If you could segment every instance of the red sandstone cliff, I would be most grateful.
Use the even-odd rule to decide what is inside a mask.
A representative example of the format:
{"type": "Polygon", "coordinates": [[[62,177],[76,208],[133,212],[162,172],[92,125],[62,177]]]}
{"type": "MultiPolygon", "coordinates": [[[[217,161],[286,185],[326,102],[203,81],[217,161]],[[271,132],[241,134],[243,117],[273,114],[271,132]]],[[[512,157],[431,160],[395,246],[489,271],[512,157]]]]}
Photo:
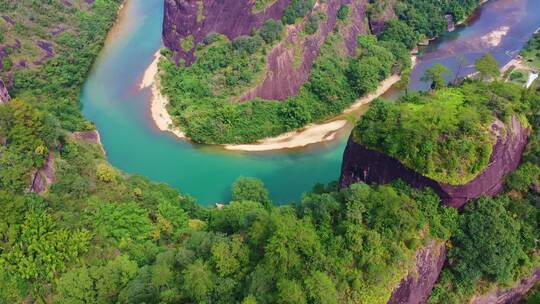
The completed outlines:
{"type": "MultiPolygon", "coordinates": [[[[446,251],[445,244],[440,242],[433,241],[418,251],[416,257],[416,268],[404,278],[393,291],[390,299],[386,304],[425,304],[427,301],[444,265],[446,257],[446,251]]],[[[513,286],[509,288],[495,288],[485,294],[473,297],[468,304],[518,304],[532,287],[540,281],[540,268],[536,268],[531,275],[521,280],[513,286]]]]}
{"type": "Polygon", "coordinates": [[[404,166],[400,161],[381,152],[369,149],[355,142],[350,137],[344,153],[339,186],[344,187],[360,181],[370,183],[384,184],[400,178],[415,188],[432,187],[446,205],[458,208],[462,207],[468,200],[484,195],[495,195],[499,193],[503,186],[504,177],[516,169],[520,162],[530,131],[522,126],[517,117],[512,117],[511,126],[507,126],[508,133],[505,137],[499,136],[495,145],[488,166],[477,177],[467,184],[457,186],[441,183],[420,174],[404,166]]]}
{"type": "Polygon", "coordinates": [[[191,64],[195,60],[194,52],[194,48],[187,52],[180,47],[180,41],[191,35],[193,36],[194,45],[200,43],[210,33],[214,32],[223,34],[231,40],[242,35],[249,35],[253,29],[261,26],[267,19],[271,18],[277,20],[281,18],[285,9],[289,4],[291,0],[278,0],[272,5],[263,11],[258,13],[251,12],[256,1],[242,0],[165,0],[165,6],[163,32],[163,40],[166,47],[176,52],[180,58],[186,60],[187,64],[191,64]]]}
{"type": "Polygon", "coordinates": [[[10,97],[6,87],[1,78],[0,80],[0,104],[3,103],[8,102],[10,99],[10,97]]]}
{"type": "MultiPolygon", "coordinates": [[[[303,22],[286,27],[286,34],[283,40],[273,49],[268,53],[265,78],[261,84],[240,96],[239,100],[247,100],[257,97],[268,99],[283,100],[290,96],[297,94],[301,86],[308,78],[313,64],[327,36],[336,27],[336,14],[342,4],[350,4],[350,17],[345,31],[347,52],[352,56],[356,47],[356,37],[360,34],[365,34],[369,31],[365,25],[365,7],[368,0],[328,0],[318,2],[314,5],[314,10],[305,17],[303,22]],[[313,35],[303,35],[302,30],[308,17],[317,12],[323,12],[327,18],[320,24],[317,32],[313,35]],[[302,59],[299,65],[298,55],[302,59]],[[294,54],[300,50],[301,54],[294,54]]],[[[201,42],[209,33],[214,32],[225,34],[230,40],[242,35],[249,35],[254,28],[259,28],[266,20],[271,18],[277,20],[281,18],[285,9],[289,4],[291,0],[278,0],[263,11],[256,13],[252,12],[254,0],[166,0],[163,33],[163,39],[166,47],[174,51],[176,59],[184,59],[189,66],[195,59],[194,48],[186,52],[180,45],[181,41],[191,36],[195,45],[201,42]]]]}
{"type": "Polygon", "coordinates": [[[444,264],[446,257],[446,251],[445,244],[440,242],[432,241],[431,243],[418,251],[416,257],[416,268],[403,279],[393,291],[390,300],[386,303],[391,304],[415,304],[426,303],[433,287],[436,282],[444,264]]]}

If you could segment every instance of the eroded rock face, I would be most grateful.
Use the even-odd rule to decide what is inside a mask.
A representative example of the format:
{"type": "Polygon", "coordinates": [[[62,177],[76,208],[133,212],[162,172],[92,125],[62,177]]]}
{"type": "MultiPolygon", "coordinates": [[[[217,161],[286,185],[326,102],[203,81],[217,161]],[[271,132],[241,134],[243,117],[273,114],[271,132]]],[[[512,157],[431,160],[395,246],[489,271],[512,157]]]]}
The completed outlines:
{"type": "Polygon", "coordinates": [[[267,19],[271,19],[279,20],[291,0],[278,0],[272,5],[265,10],[258,13],[251,12],[256,1],[240,0],[165,0],[165,7],[163,33],[163,40],[166,47],[178,53],[179,57],[185,60],[188,65],[195,61],[194,48],[188,51],[184,51],[180,45],[181,40],[192,35],[194,44],[195,45],[201,42],[210,33],[214,32],[223,34],[231,40],[242,35],[249,35],[253,28],[259,28],[267,19]]]}
{"type": "Polygon", "coordinates": [[[0,78],[0,103],[5,103],[9,101],[10,100],[10,96],[4,83],[0,78]]]}
{"type": "Polygon", "coordinates": [[[509,134],[505,138],[499,136],[495,145],[489,162],[485,170],[470,182],[464,185],[455,186],[438,182],[422,175],[413,170],[406,167],[398,160],[383,153],[369,149],[355,142],[350,137],[344,153],[340,181],[340,186],[345,187],[353,183],[360,182],[385,184],[397,179],[402,179],[413,187],[417,188],[432,187],[444,203],[450,206],[458,208],[462,207],[468,200],[484,195],[492,196],[498,194],[502,188],[505,176],[516,169],[519,164],[529,136],[530,130],[523,127],[516,117],[512,117],[511,124],[507,129],[509,134]]]}
{"type": "Polygon", "coordinates": [[[433,288],[443,267],[446,257],[446,251],[445,244],[441,242],[433,241],[427,246],[426,246],[417,252],[416,259],[416,267],[413,272],[409,273],[407,277],[402,280],[394,290],[389,301],[386,303],[391,304],[415,304],[426,303],[433,288]]]}
{"type": "MultiPolygon", "coordinates": [[[[320,53],[320,49],[328,35],[336,27],[336,14],[342,4],[350,5],[350,13],[345,32],[345,42],[348,55],[354,54],[357,36],[368,32],[365,22],[365,7],[368,0],[329,0],[318,2],[311,14],[318,12],[323,12],[327,18],[320,23],[318,31],[313,35],[303,35],[302,31],[306,20],[295,25],[286,26],[286,37],[273,49],[268,53],[265,78],[259,85],[239,96],[238,101],[244,101],[258,97],[266,99],[283,100],[290,96],[297,94],[301,86],[309,77],[313,63],[320,53]],[[302,54],[297,54],[299,49],[302,54]]],[[[280,19],[291,0],[278,0],[262,12],[253,13],[252,8],[255,2],[247,0],[205,0],[201,1],[187,0],[166,0],[163,34],[163,39],[167,47],[175,52],[177,59],[184,59],[189,66],[195,59],[194,48],[188,51],[182,49],[179,43],[188,37],[193,37],[194,45],[201,42],[210,32],[217,32],[226,35],[230,40],[242,35],[249,35],[254,28],[258,28],[268,19],[280,19]]]]}
{"type": "Polygon", "coordinates": [[[505,289],[496,289],[484,295],[478,297],[474,297],[470,302],[470,304],[516,304],[520,302],[527,293],[536,283],[540,282],[540,267],[534,270],[532,275],[526,278],[521,280],[517,285],[511,288],[505,289]]]}
{"type": "Polygon", "coordinates": [[[52,152],[49,152],[48,156],[45,163],[43,167],[34,172],[31,176],[32,179],[29,191],[36,193],[41,193],[45,192],[50,185],[55,182],[56,176],[56,171],[54,165],[54,156],[52,152]]]}
{"type": "Polygon", "coordinates": [[[351,15],[347,29],[346,44],[348,55],[353,55],[356,48],[356,37],[360,34],[365,34],[367,30],[363,27],[365,14],[365,1],[354,1],[352,5],[350,0],[327,0],[324,4],[320,4],[320,10],[324,12],[327,17],[324,23],[321,23],[316,34],[309,36],[302,35],[303,24],[288,27],[286,39],[270,52],[268,59],[266,77],[262,84],[247,92],[239,99],[244,100],[249,100],[257,97],[268,99],[283,100],[290,96],[297,94],[301,86],[308,80],[311,70],[312,65],[320,53],[320,49],[329,33],[333,30],[336,24],[336,14],[342,4],[351,4],[350,9],[351,15]],[[295,48],[300,48],[302,51],[302,59],[300,66],[295,66],[295,48]]]}

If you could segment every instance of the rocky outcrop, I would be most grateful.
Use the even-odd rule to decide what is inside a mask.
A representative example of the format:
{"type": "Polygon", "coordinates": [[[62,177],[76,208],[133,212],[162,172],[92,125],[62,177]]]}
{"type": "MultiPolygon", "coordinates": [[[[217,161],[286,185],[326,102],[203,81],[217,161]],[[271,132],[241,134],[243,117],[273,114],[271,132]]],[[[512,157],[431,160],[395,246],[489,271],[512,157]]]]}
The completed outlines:
{"type": "Polygon", "coordinates": [[[177,52],[178,56],[186,61],[188,65],[194,61],[195,57],[195,47],[188,51],[182,49],[180,42],[191,35],[193,38],[193,45],[201,43],[208,34],[213,32],[223,34],[231,40],[242,35],[249,35],[253,29],[261,26],[266,20],[271,18],[277,20],[281,18],[285,9],[289,4],[291,0],[278,0],[263,11],[256,13],[251,12],[256,1],[242,0],[165,0],[165,6],[163,32],[163,40],[166,47],[177,52]]]}
{"type": "Polygon", "coordinates": [[[516,117],[512,117],[510,126],[508,126],[506,136],[499,135],[488,164],[484,170],[475,178],[467,184],[455,186],[438,182],[422,175],[411,169],[406,167],[398,160],[381,152],[369,149],[353,141],[351,135],[344,153],[340,179],[340,186],[345,187],[353,183],[360,182],[383,184],[400,179],[417,188],[432,187],[444,203],[452,207],[461,208],[468,200],[484,195],[496,195],[502,189],[505,176],[516,169],[520,162],[522,154],[525,148],[530,131],[528,128],[524,128],[516,117]]]}
{"type": "MultiPolygon", "coordinates": [[[[342,4],[350,5],[350,15],[345,31],[345,42],[349,56],[355,53],[357,35],[369,32],[365,24],[365,7],[368,0],[328,0],[317,2],[313,11],[301,22],[286,27],[286,34],[283,40],[268,53],[265,78],[259,85],[239,96],[238,100],[243,101],[258,97],[266,99],[283,100],[290,96],[297,94],[300,88],[309,76],[313,63],[320,53],[320,49],[328,35],[336,27],[336,14],[342,4]],[[304,35],[302,31],[308,17],[318,12],[323,12],[326,17],[320,24],[317,32],[313,35],[304,35]]],[[[255,2],[248,0],[204,0],[200,1],[188,0],[166,0],[163,33],[163,39],[166,46],[175,52],[175,58],[185,60],[189,66],[195,59],[195,47],[187,51],[181,47],[181,42],[192,37],[193,45],[200,43],[210,32],[218,32],[232,39],[242,35],[250,34],[254,28],[260,27],[265,20],[270,19],[279,20],[291,0],[277,0],[270,6],[261,12],[253,13],[252,8],[255,2]]]]}
{"type": "Polygon", "coordinates": [[[35,193],[41,193],[45,192],[50,185],[55,182],[56,176],[56,171],[54,165],[54,156],[52,152],[49,152],[48,156],[43,167],[35,171],[31,176],[32,179],[29,191],[35,193]]]}
{"type": "MultiPolygon", "coordinates": [[[[266,76],[262,84],[247,92],[239,100],[249,100],[257,97],[268,99],[283,100],[290,96],[297,94],[301,86],[308,80],[313,63],[319,55],[320,49],[329,33],[335,28],[336,22],[336,14],[342,4],[350,4],[351,0],[328,0],[318,6],[319,11],[324,13],[327,17],[324,22],[320,24],[316,34],[308,36],[302,34],[303,24],[288,27],[287,31],[287,35],[283,42],[273,49],[268,56],[266,76]],[[301,50],[301,60],[299,65],[295,65],[296,49],[301,50]]],[[[365,1],[355,1],[351,6],[353,13],[349,22],[346,45],[349,55],[353,55],[356,48],[356,39],[359,34],[363,34],[367,32],[363,25],[363,16],[365,16],[365,1]]]]}
{"type": "Polygon", "coordinates": [[[391,304],[415,304],[426,303],[431,291],[434,286],[443,267],[446,257],[446,248],[443,242],[432,241],[429,245],[424,247],[417,252],[416,259],[416,268],[403,279],[393,291],[390,300],[386,303],[391,304]]]}
{"type": "Polygon", "coordinates": [[[10,100],[10,96],[4,83],[0,78],[0,104],[8,102],[10,100]]]}
{"type": "Polygon", "coordinates": [[[87,144],[91,144],[98,145],[103,154],[106,155],[106,151],[105,151],[101,141],[100,133],[96,130],[92,130],[90,131],[76,131],[70,134],[70,137],[76,140],[83,142],[87,144]]]}
{"type": "Polygon", "coordinates": [[[470,304],[515,304],[519,303],[531,288],[535,286],[536,283],[540,282],[540,267],[534,270],[532,275],[522,280],[515,286],[511,288],[503,289],[498,288],[491,291],[484,295],[475,297],[471,299],[470,304]]]}

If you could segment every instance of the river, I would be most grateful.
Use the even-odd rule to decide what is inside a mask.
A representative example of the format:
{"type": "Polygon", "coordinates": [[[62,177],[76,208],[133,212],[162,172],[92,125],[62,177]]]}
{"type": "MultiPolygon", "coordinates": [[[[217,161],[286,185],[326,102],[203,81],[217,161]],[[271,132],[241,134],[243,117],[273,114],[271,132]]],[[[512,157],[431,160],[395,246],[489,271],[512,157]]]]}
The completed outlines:
{"type": "MultiPolygon", "coordinates": [[[[343,131],[343,136],[332,142],[314,145],[303,149],[258,153],[248,153],[225,151],[220,148],[197,145],[180,140],[169,134],[157,130],[151,118],[149,107],[150,90],[140,90],[139,85],[145,70],[152,61],[154,53],[161,47],[161,31],[163,16],[163,0],[128,0],[122,13],[83,88],[81,99],[85,116],[96,124],[109,160],[111,164],[127,173],[144,175],[153,180],[165,182],[178,189],[183,193],[193,195],[203,206],[218,202],[227,202],[230,198],[229,187],[240,176],[252,176],[261,179],[269,190],[273,201],[280,204],[299,200],[302,193],[308,191],[317,183],[325,183],[338,179],[342,156],[350,126],[343,131]]],[[[478,56],[490,50],[503,65],[511,59],[540,25],[540,0],[492,0],[484,5],[467,25],[438,39],[422,51],[411,77],[411,89],[421,89],[426,86],[418,80],[425,69],[436,62],[441,62],[455,70],[458,65],[458,55],[463,55],[471,64],[478,56]]],[[[461,70],[461,75],[470,72],[471,66],[461,70]]]]}

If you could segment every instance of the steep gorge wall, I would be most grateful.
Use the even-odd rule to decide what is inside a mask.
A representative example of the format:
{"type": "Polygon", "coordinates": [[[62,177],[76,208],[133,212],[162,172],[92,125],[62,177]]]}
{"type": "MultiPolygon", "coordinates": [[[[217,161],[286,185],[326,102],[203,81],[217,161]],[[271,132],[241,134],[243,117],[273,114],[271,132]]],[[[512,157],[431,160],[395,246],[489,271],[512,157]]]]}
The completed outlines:
{"type": "Polygon", "coordinates": [[[277,20],[281,18],[285,9],[289,4],[291,0],[276,0],[276,2],[263,11],[256,13],[251,12],[256,1],[240,0],[166,0],[164,10],[163,39],[165,46],[178,54],[178,58],[183,58],[189,66],[195,59],[195,47],[188,51],[183,50],[180,45],[181,41],[192,35],[193,39],[194,45],[200,44],[208,34],[213,32],[222,34],[226,36],[231,40],[239,36],[245,35],[249,35],[254,28],[259,28],[266,20],[271,18],[277,20]]]}
{"type": "MultiPolygon", "coordinates": [[[[336,26],[336,15],[341,5],[350,5],[350,12],[347,24],[345,28],[345,43],[347,55],[353,55],[356,47],[356,37],[361,34],[366,34],[369,30],[365,24],[367,0],[327,0],[317,2],[312,12],[298,24],[286,26],[286,34],[283,40],[268,53],[265,78],[260,84],[240,96],[238,100],[243,101],[259,97],[266,99],[283,100],[290,96],[297,94],[301,86],[309,77],[313,63],[320,53],[320,49],[329,33],[333,31],[336,26]],[[320,23],[318,30],[314,35],[305,35],[302,31],[308,17],[318,12],[323,12],[326,17],[324,21],[320,23]]],[[[166,47],[174,51],[176,60],[183,59],[189,65],[195,61],[194,47],[189,52],[182,49],[180,42],[191,36],[195,45],[201,42],[211,32],[221,33],[232,39],[242,35],[249,35],[254,28],[258,28],[268,19],[280,20],[285,9],[289,4],[291,0],[278,0],[263,11],[256,13],[251,12],[255,2],[251,0],[204,0],[200,1],[190,0],[166,0],[163,33],[163,39],[166,47]]]]}
{"type": "Polygon", "coordinates": [[[523,127],[516,117],[512,117],[511,126],[507,127],[509,131],[506,138],[499,136],[495,145],[488,165],[477,177],[467,184],[457,186],[441,183],[420,174],[413,170],[406,167],[398,160],[381,152],[369,149],[355,142],[350,137],[344,153],[340,179],[340,186],[345,187],[353,183],[360,182],[385,184],[397,179],[401,179],[416,188],[432,187],[444,203],[452,207],[461,208],[468,200],[484,195],[496,195],[502,189],[505,176],[513,171],[518,167],[530,133],[529,129],[523,127]]]}

